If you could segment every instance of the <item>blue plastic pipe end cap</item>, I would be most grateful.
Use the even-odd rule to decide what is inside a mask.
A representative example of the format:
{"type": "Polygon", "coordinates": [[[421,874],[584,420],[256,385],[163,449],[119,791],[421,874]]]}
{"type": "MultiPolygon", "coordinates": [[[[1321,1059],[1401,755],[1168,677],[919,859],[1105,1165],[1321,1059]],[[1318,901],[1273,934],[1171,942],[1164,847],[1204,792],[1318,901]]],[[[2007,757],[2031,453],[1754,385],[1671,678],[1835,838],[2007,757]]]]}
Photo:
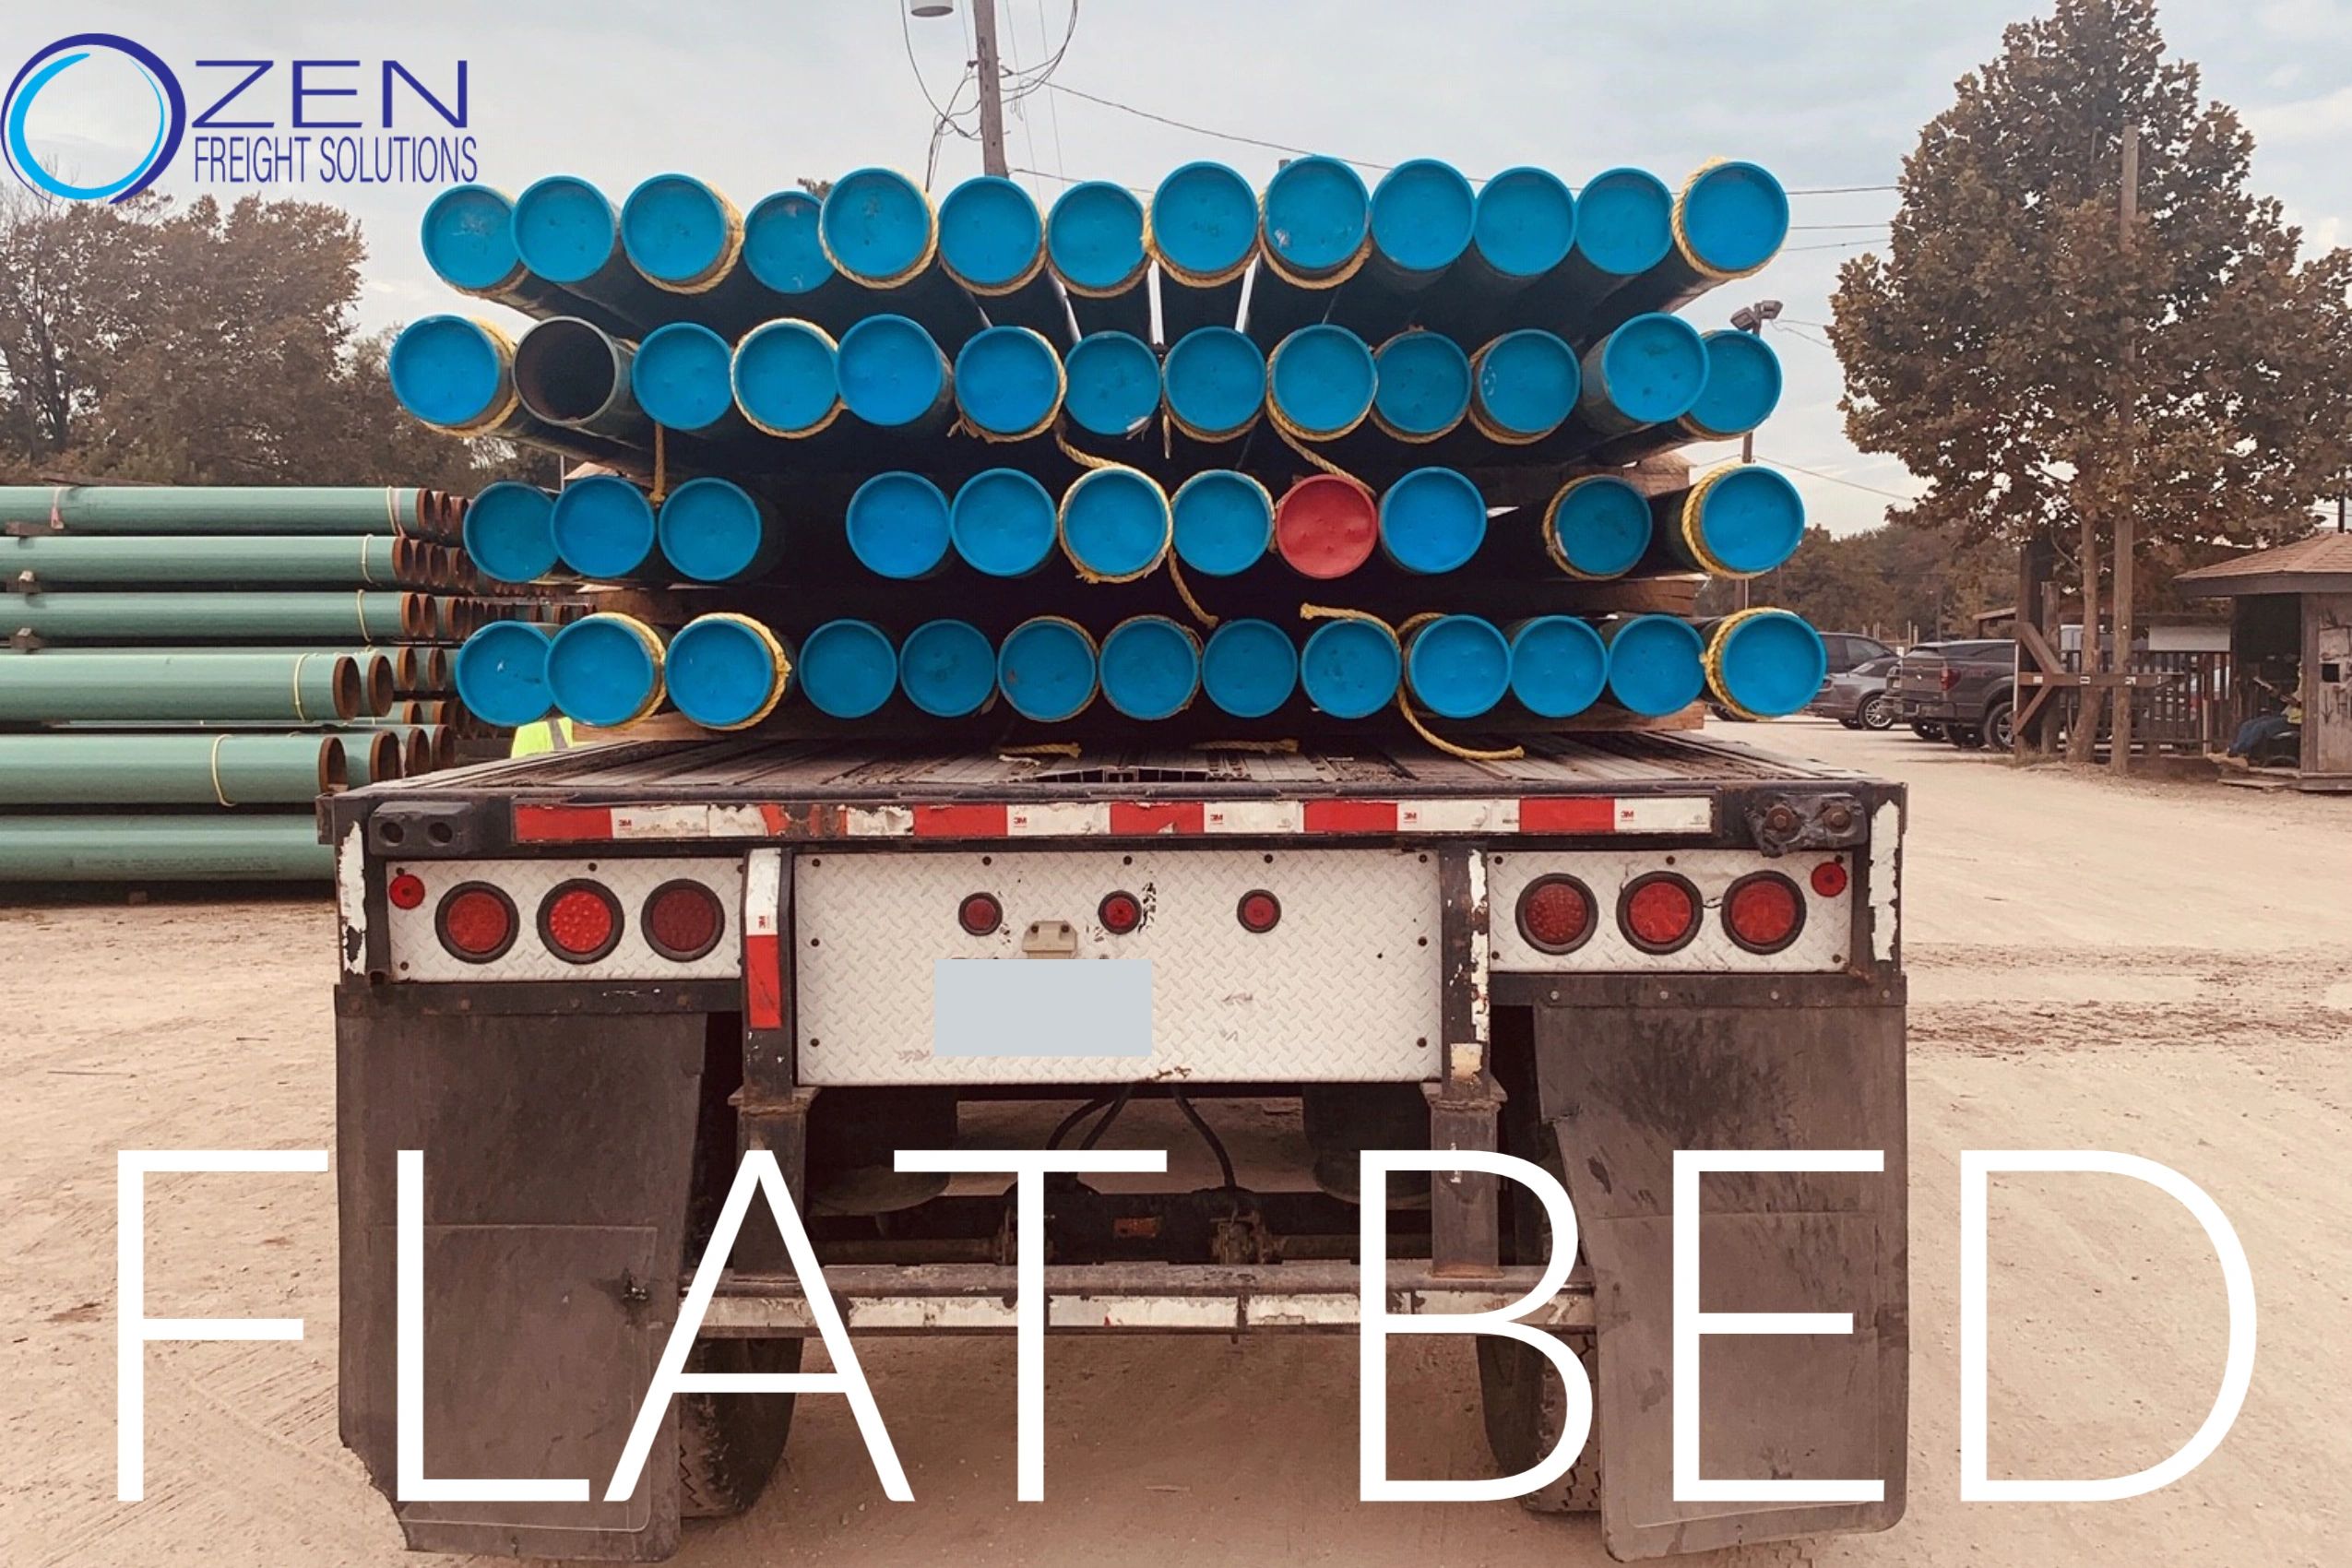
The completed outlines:
{"type": "Polygon", "coordinates": [[[923,713],[942,719],[961,718],[980,710],[996,690],[996,650],[979,628],[960,620],[941,619],[922,624],[908,636],[899,652],[899,683],[911,702],[923,713]]]}
{"type": "Polygon", "coordinates": [[[1384,552],[1396,565],[1423,576],[1451,572],[1469,563],[1485,540],[1488,518],[1484,498],[1468,477],[1451,468],[1432,467],[1413,470],[1396,481],[1381,497],[1379,507],[1380,540],[1384,552]]]}
{"type": "Polygon", "coordinates": [[[825,245],[843,273],[869,284],[889,284],[903,280],[916,271],[935,243],[935,219],[927,196],[913,182],[892,170],[867,168],[854,171],[836,182],[823,200],[819,221],[825,245]]]}
{"type": "Polygon", "coordinates": [[[1273,624],[1257,618],[1227,621],[1211,635],[1202,654],[1202,689],[1218,708],[1235,718],[1254,719],[1269,716],[1289,700],[1297,686],[1300,663],[1298,650],[1288,634],[1273,624]]]}
{"type": "Polygon", "coordinates": [[[612,475],[595,475],[572,481],[555,498],[550,525],[558,556],[572,572],[590,580],[622,580],[647,566],[655,558],[658,535],[654,510],[646,494],[627,481],[612,475]]]}
{"type": "Polygon", "coordinates": [[[1198,471],[1181,485],[1170,501],[1174,549],[1184,567],[1208,576],[1222,577],[1237,575],[1262,561],[1273,543],[1275,518],[1273,498],[1262,483],[1245,474],[1224,469],[1198,471]]]}
{"type": "Polygon", "coordinates": [[[439,315],[423,317],[403,328],[387,354],[387,374],[397,400],[416,418],[440,428],[465,428],[494,413],[510,383],[510,364],[500,342],[481,324],[462,315],[439,315]]]}
{"type": "Polygon", "coordinates": [[[838,274],[825,251],[821,229],[821,202],[804,190],[784,190],[763,198],[745,217],[742,248],[743,263],[761,284],[781,294],[795,296],[810,292],[838,274]]]}
{"type": "Polygon", "coordinates": [[[976,334],[966,342],[954,362],[954,385],[958,408],[968,422],[980,431],[1001,436],[1021,436],[1039,433],[1051,422],[1060,403],[1063,388],[1062,364],[1051,344],[1039,333],[1019,326],[992,326],[976,334]]]}
{"type": "Polygon", "coordinates": [[[800,644],[799,689],[819,711],[837,719],[859,719],[879,710],[889,698],[897,683],[897,654],[886,634],[870,623],[841,618],[818,626],[800,644]]]}
{"type": "Polygon", "coordinates": [[[1370,196],[1371,233],[1378,255],[1407,273],[1434,275],[1451,266],[1467,248],[1472,238],[1477,200],[1469,181],[1453,165],[1432,159],[1412,159],[1384,174],[1370,196]]]}
{"type": "Polygon", "coordinates": [[[948,389],[948,365],[936,343],[921,325],[902,315],[884,315],[862,317],[841,337],[837,352],[838,386],[842,402],[856,417],[876,426],[889,428],[911,424],[937,407],[948,389]]]}
{"type": "Polygon", "coordinates": [[[731,379],[732,353],[725,339],[706,326],[682,320],[662,326],[643,337],[630,370],[631,390],[639,407],[655,422],[672,430],[698,433],[716,424],[735,407],[731,379]]]}
{"type": "Polygon", "coordinates": [[[775,648],[751,625],[732,615],[707,615],[694,620],[673,636],[666,651],[665,672],[669,698],[678,711],[694,723],[711,729],[731,729],[750,724],[773,704],[783,672],[778,669],[775,648]]]}
{"type": "Polygon", "coordinates": [[[1643,426],[1669,422],[1688,412],[1704,391],[1708,373],[1707,350],[1698,331],[1681,317],[1662,313],[1651,313],[1633,317],[1611,333],[1598,350],[1601,373],[1597,391],[1625,419],[1643,426]]]}
{"type": "Polygon", "coordinates": [[[1581,391],[1582,374],[1574,350],[1557,335],[1535,327],[1504,334],[1485,347],[1478,362],[1477,398],[1485,417],[1508,435],[1535,438],[1556,429],[1574,410],[1581,391]]]}
{"type": "Polygon", "coordinates": [[[461,291],[478,293],[514,280],[522,264],[513,238],[513,203],[504,194],[480,184],[453,185],[438,194],[426,208],[421,226],[421,246],[429,266],[443,281],[461,291]]]}
{"type": "Polygon", "coordinates": [[[1800,711],[1817,695],[1827,675],[1827,654],[1821,636],[1800,617],[1784,611],[1767,611],[1737,617],[1721,634],[1716,652],[1716,671],[1723,696],[1737,709],[1758,718],[1779,718],[1800,711]]]}
{"type": "Polygon", "coordinates": [[[527,583],[552,573],[560,563],[552,530],[552,495],[537,486],[504,480],[485,487],[469,503],[461,525],[461,538],[468,558],[487,576],[505,583],[527,583]]]}
{"type": "Polygon", "coordinates": [[[1164,616],[1137,616],[1120,623],[1104,639],[1099,653],[1099,680],[1104,698],[1121,714],[1138,720],[1154,721],[1171,718],[1190,704],[1199,686],[1201,648],[1192,632],[1164,616]]]}
{"type": "Polygon", "coordinates": [[[1590,624],[1573,616],[1537,617],[1517,626],[1511,637],[1511,693],[1530,712],[1544,719],[1562,719],[1583,712],[1600,697],[1605,688],[1609,671],[1609,648],[1590,624]]]}
{"type": "Polygon", "coordinates": [[[773,564],[779,540],[759,503],[741,487],[722,478],[705,476],[685,481],[669,493],[657,514],[657,537],[660,552],[684,577],[699,582],[726,583],[753,578],[773,564]]]}
{"type": "Polygon", "coordinates": [[[1052,722],[1073,718],[1089,703],[1096,688],[1097,662],[1093,646],[1085,633],[1068,622],[1053,618],[1037,618],[1022,624],[1007,636],[998,653],[997,671],[999,688],[1017,714],[1035,721],[1052,722]]]}
{"type": "Polygon", "coordinates": [[[594,276],[610,262],[619,239],[617,220],[610,199],[591,183],[575,176],[554,175],[535,182],[517,198],[514,213],[514,237],[521,260],[534,274],[560,285],[576,284],[594,276]]]}
{"type": "Polygon", "coordinates": [[[1621,279],[1633,277],[1659,264],[1673,247],[1673,195],[1656,175],[1639,169],[1618,168],[1604,172],[1586,184],[1577,198],[1575,253],[1601,273],[1621,279]]]}
{"type": "Polygon", "coordinates": [[[636,185],[623,205],[620,233],[625,255],[639,272],[658,283],[677,287],[703,283],[731,266],[739,243],[730,205],[707,183],[675,172],[654,175],[636,185]]]}
{"type": "Polygon", "coordinates": [[[1389,338],[1375,353],[1376,386],[1374,407],[1382,422],[1400,436],[1431,440],[1454,429],[1467,414],[1471,394],[1471,373],[1467,355],[1452,338],[1433,331],[1412,330],[1389,338]]]}
{"type": "Polygon", "coordinates": [[[1067,382],[1064,405],[1073,422],[1088,433],[1111,438],[1123,438],[1141,432],[1159,405],[1162,390],[1158,358],[1143,340],[1124,332],[1102,331],[1079,339],[1063,362],[1067,382]]]}
{"type": "Polygon", "coordinates": [[[1017,469],[1001,467],[974,475],[959,487],[949,509],[949,538],[958,556],[977,570],[994,578],[1022,577],[1041,566],[1053,549],[1056,536],[1056,504],[1039,481],[1017,469]]]}
{"type": "Polygon", "coordinates": [[[1478,195],[1473,216],[1472,243],[1479,256],[1503,279],[1523,281],[1544,276],[1567,257],[1577,235],[1578,211],[1575,198],[1559,176],[1541,169],[1523,166],[1505,170],[1488,180],[1478,195]]]}
{"type": "Polygon", "coordinates": [[[1169,350],[1164,368],[1165,396],[1170,414],[1188,432],[1209,440],[1232,436],[1246,429],[1264,409],[1267,387],[1266,357],[1248,337],[1232,327],[1213,326],[1188,332],[1169,350]]]}
{"type": "Polygon", "coordinates": [[[1395,699],[1402,673],[1402,654],[1395,636],[1384,624],[1349,617],[1325,622],[1310,636],[1300,657],[1300,679],[1312,703],[1328,716],[1345,719],[1361,719],[1378,711],[1395,699]]]}
{"type": "Polygon", "coordinates": [[[1647,552],[1653,536],[1653,517],[1648,499],[1628,481],[1610,475],[1598,475],[1574,481],[1553,499],[1546,525],[1558,553],[1576,576],[1595,579],[1614,578],[1631,570],[1647,552]]]}
{"type": "Polygon", "coordinates": [[[1676,207],[1677,235],[1693,260],[1713,274],[1735,276],[1753,272],[1771,260],[1786,239],[1790,219],[1788,198],[1779,181],[1764,168],[1750,162],[1728,161],[1711,165],[1693,176],[1676,207]]]}
{"type": "Polygon", "coordinates": [[[1158,485],[1141,472],[1123,467],[1091,470],[1078,478],[1065,493],[1061,514],[1062,536],[1069,554],[1081,569],[1101,578],[1124,581],[1157,564],[1170,542],[1171,520],[1169,501],[1158,485]]]}
{"type": "Polygon", "coordinates": [[[831,339],[819,328],[800,320],[779,320],[766,324],[745,337],[735,350],[731,368],[731,384],[735,403],[752,424],[769,434],[790,436],[810,434],[831,419],[841,401],[837,350],[831,339]]]}
{"type": "Polygon", "coordinates": [[[849,501],[845,522],[847,537],[852,552],[868,570],[886,578],[908,581],[934,572],[945,558],[951,544],[949,505],[944,493],[927,478],[907,471],[885,471],[862,482],[849,501]]]}
{"type": "Polygon", "coordinates": [[[1360,177],[1347,163],[1325,156],[1311,156],[1293,160],[1277,172],[1265,189],[1262,209],[1262,236],[1267,248],[1285,269],[1312,277],[1333,272],[1360,254],[1369,235],[1372,202],[1360,177]]]}
{"type": "Polygon", "coordinates": [[[591,615],[563,627],[550,644],[546,663],[548,686],[556,707],[575,721],[598,726],[618,726],[638,718],[651,703],[662,679],[653,653],[632,624],[615,616],[591,615]]]}
{"type": "Polygon", "coordinates": [[[1045,231],[1034,200],[1023,187],[1002,176],[980,175],[963,181],[942,200],[938,214],[940,258],[949,273],[966,285],[990,291],[1009,288],[1028,277],[1038,262],[1045,231]]]}
{"type": "Polygon", "coordinates": [[[456,688],[467,709],[489,725],[509,729],[545,719],[554,703],[548,685],[549,633],[536,624],[501,620],[476,631],[458,649],[452,662],[456,688]]]}
{"type": "Polygon", "coordinates": [[[1161,181],[1150,203],[1151,234],[1159,255],[1166,263],[1192,278],[1219,278],[1241,266],[1251,255],[1257,240],[1258,210],[1256,196],[1243,177],[1229,166],[1215,161],[1192,161],[1177,167],[1161,181]]]}
{"type": "Polygon", "coordinates": [[[1749,433],[1763,424],[1776,408],[1783,388],[1783,373],[1777,354],[1758,334],[1728,328],[1704,334],[1708,366],[1703,391],[1685,416],[1687,422],[1708,435],[1731,436],[1749,433]]]}
{"type": "Polygon", "coordinates": [[[1407,657],[1407,676],[1418,703],[1440,717],[1457,719],[1474,719],[1492,709],[1509,691],[1512,649],[1505,636],[1492,623],[1476,615],[1448,614],[1420,626],[1412,635],[1407,657]]]}
{"type": "Polygon", "coordinates": [[[1784,564],[1802,541],[1805,521],[1803,500],[1791,481],[1774,469],[1757,463],[1730,469],[1711,481],[1700,500],[1698,529],[1705,554],[1718,570],[1730,576],[1752,576],[1784,564]]]}
{"type": "Polygon", "coordinates": [[[1143,207],[1134,196],[1122,185],[1103,181],[1088,181],[1068,187],[1053,204],[1046,222],[1046,244],[1051,266],[1066,283],[1094,291],[1112,291],[1140,279],[1145,263],[1143,207]]]}
{"type": "Polygon", "coordinates": [[[1289,334],[1277,346],[1268,364],[1271,402],[1302,434],[1327,439],[1350,431],[1370,410],[1377,386],[1377,369],[1371,350],[1354,332],[1338,326],[1319,323],[1289,334]]]}
{"type": "Polygon", "coordinates": [[[1644,717],[1660,717],[1679,712],[1699,698],[1705,687],[1703,642],[1696,629],[1676,616],[1639,615],[1616,627],[1610,640],[1609,693],[1620,706],[1644,717]]]}

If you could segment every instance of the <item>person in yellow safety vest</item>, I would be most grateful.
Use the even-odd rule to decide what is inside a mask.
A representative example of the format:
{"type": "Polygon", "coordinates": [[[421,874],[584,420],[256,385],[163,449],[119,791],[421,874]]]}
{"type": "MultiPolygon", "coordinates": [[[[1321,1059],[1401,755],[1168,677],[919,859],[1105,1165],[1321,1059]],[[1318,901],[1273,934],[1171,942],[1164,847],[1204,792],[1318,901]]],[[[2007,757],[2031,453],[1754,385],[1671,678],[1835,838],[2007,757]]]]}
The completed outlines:
{"type": "Polygon", "coordinates": [[[552,720],[542,720],[520,726],[516,730],[510,748],[510,757],[519,757],[549,752],[569,750],[574,743],[573,722],[569,718],[559,718],[552,720]]]}

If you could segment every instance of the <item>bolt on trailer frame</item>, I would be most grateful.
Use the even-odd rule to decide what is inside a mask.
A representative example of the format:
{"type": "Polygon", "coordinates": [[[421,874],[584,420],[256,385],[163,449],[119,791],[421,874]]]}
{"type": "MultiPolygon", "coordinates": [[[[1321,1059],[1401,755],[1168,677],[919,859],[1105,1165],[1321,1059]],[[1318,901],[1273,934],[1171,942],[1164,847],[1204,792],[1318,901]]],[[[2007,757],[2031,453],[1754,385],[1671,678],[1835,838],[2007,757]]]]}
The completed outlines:
{"type": "MultiPolygon", "coordinates": [[[[338,991],[342,1435],[390,1494],[397,1443],[396,1153],[424,1151],[422,1424],[426,1475],[593,1478],[584,1503],[395,1502],[413,1549],[653,1562],[675,1550],[682,1517],[743,1505],[784,1444],[792,1394],[682,1396],[633,1497],[600,1500],[742,1151],[776,1156],[851,1335],[1012,1331],[1014,1229],[1009,1194],[898,1194],[888,1225],[808,1201],[858,1149],[947,1146],[961,1102],[1059,1098],[1107,1109],[1165,1095],[1217,1151],[1226,1180],[1202,1192],[1147,1193],[1058,1178],[1048,1192],[1048,1322],[1055,1332],[1355,1332],[1359,1320],[1353,1151],[1416,1141],[1520,1155],[1562,1179],[1577,1209],[1582,1257],[1567,1289],[1526,1320],[1579,1341],[1595,1373],[1595,1436],[1577,1469],[1530,1505],[1600,1507],[1610,1550],[1628,1559],[1892,1524],[1903,1508],[1907,1384],[1899,787],[1678,735],[1541,741],[1513,764],[1309,747],[1298,754],[1144,753],[1078,762],[756,739],[580,748],[328,797],[320,826],[336,850],[342,966],[338,991]],[[1698,1225],[1704,1311],[1849,1311],[1853,1334],[1706,1340],[1700,1469],[1719,1477],[1815,1477],[1882,1480],[1878,1503],[1677,1503],[1670,1471],[1675,1150],[1883,1150],[1881,1173],[1722,1173],[1705,1181],[1698,1225]],[[941,958],[1148,957],[1154,992],[1149,1054],[1118,1060],[935,1053],[930,984],[941,958]],[[1301,1096],[1321,1191],[1248,1191],[1194,1103],[1221,1095],[1301,1096]],[[722,910],[723,939],[683,943],[691,909],[722,910]],[[958,921],[972,890],[996,903],[991,930],[958,921]]],[[[1506,1306],[1535,1286],[1548,1241],[1534,1205],[1489,1175],[1451,1171],[1390,1212],[1389,1310],[1452,1313],[1506,1306]]],[[[695,1367],[783,1371],[816,1326],[775,1228],[754,1211],[700,1330],[695,1367]]],[[[1525,1468],[1559,1431],[1559,1384],[1507,1341],[1480,1341],[1489,1434],[1507,1468],[1525,1468]]]]}

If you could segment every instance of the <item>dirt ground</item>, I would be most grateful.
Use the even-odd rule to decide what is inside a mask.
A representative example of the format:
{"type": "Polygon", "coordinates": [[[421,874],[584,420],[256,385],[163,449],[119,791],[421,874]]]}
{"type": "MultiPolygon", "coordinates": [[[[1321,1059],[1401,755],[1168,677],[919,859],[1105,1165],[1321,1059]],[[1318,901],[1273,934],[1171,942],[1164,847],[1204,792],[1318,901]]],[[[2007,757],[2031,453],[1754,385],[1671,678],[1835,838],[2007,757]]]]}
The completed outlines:
{"type": "MultiPolygon", "coordinates": [[[[1889,1535],[1818,1543],[1813,1562],[1910,1568],[2021,1563],[2315,1568],[2352,1561],[2352,802],[2264,796],[2207,785],[2114,784],[1802,720],[1742,736],[1912,783],[1904,932],[1912,981],[1912,1458],[1909,1515],[1889,1535]],[[2167,1491],[2115,1504],[1963,1504],[1958,1499],[1957,1165],[1962,1148],[2093,1147],[2151,1157],[2201,1182],[2231,1218],[2251,1255],[2260,1307],[2260,1355],[2245,1410],[2215,1455],[2167,1491]]],[[[14,1567],[194,1563],[300,1568],[403,1562],[388,1511],[335,1438],[335,1209],[326,1176],[158,1178],[148,1201],[149,1313],[303,1317],[303,1343],[156,1346],[148,1355],[148,1501],[113,1502],[114,1150],[331,1146],[330,916],[320,900],[232,904],[0,909],[0,1561],[14,1567]]],[[[1605,1562],[1593,1522],[1530,1516],[1510,1504],[1370,1505],[1355,1502],[1355,1342],[1343,1339],[1059,1341],[1049,1349],[1047,1503],[1013,1503],[1013,1347],[1009,1341],[873,1342],[861,1350],[920,1503],[885,1503],[839,1399],[804,1400],[788,1469],[749,1517],[691,1537],[685,1568],[796,1562],[1595,1564],[1605,1562]]],[[[2117,1476],[2168,1455],[2203,1420],[2222,1370],[2220,1272],[2192,1217],[2155,1191],[2112,1177],[2003,1178],[1993,1191],[1991,1425],[1995,1475],[2117,1476]]],[[[1395,1475],[1487,1474],[1467,1342],[1399,1344],[1392,1381],[1395,1475]]]]}

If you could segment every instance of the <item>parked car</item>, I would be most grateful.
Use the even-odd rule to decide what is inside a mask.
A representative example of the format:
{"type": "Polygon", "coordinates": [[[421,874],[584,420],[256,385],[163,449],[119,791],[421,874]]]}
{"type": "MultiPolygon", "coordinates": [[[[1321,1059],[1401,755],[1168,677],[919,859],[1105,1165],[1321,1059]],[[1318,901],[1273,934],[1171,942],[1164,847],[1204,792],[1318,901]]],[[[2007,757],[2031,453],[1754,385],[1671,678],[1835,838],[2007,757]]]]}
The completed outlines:
{"type": "Polygon", "coordinates": [[[1833,675],[1854,671],[1865,664],[1894,657],[1895,650],[1879,639],[1859,634],[1828,632],[1822,635],[1827,654],[1827,670],[1833,675]]]}
{"type": "Polygon", "coordinates": [[[2015,687],[2016,643],[2009,638],[1921,645],[1905,653],[1895,670],[1892,685],[1901,719],[1924,739],[1943,739],[1965,749],[1989,743],[2001,750],[2010,746],[2015,687]]]}
{"type": "Polygon", "coordinates": [[[1895,723],[1897,713],[1896,703],[1888,687],[1898,659],[1892,652],[1846,671],[1831,674],[1806,711],[1835,719],[1847,729],[1886,731],[1895,723]]]}

